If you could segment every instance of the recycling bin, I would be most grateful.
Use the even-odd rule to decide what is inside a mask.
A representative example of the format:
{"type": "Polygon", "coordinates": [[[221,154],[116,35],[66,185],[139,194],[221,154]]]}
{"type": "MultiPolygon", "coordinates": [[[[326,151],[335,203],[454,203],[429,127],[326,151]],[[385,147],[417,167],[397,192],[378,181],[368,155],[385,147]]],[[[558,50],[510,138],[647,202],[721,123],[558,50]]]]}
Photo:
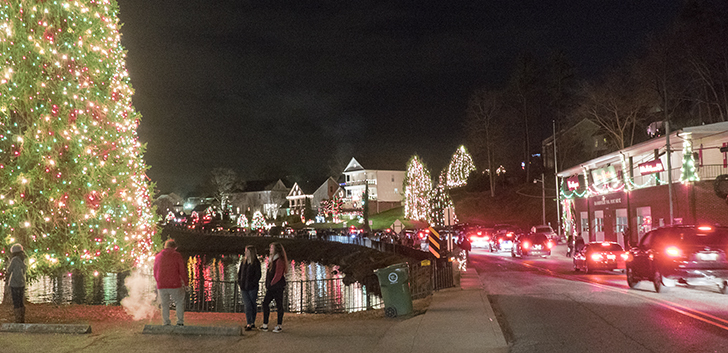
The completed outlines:
{"type": "Polygon", "coordinates": [[[409,280],[408,267],[407,263],[401,263],[382,268],[374,271],[378,278],[381,290],[382,298],[385,305],[385,316],[390,317],[405,315],[412,313],[413,309],[411,294],[409,284],[409,280]]]}

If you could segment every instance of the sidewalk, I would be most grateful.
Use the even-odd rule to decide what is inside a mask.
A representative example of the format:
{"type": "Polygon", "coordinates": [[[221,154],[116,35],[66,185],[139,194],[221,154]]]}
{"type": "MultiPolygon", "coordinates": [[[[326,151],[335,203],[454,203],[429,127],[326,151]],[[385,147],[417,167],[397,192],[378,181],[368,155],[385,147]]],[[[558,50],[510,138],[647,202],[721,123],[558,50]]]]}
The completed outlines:
{"type": "MultiPolygon", "coordinates": [[[[93,333],[82,335],[68,335],[0,332],[0,352],[6,353],[43,351],[54,352],[99,353],[143,352],[209,352],[214,353],[263,351],[290,352],[337,352],[358,353],[401,352],[405,353],[450,352],[484,352],[503,353],[508,352],[508,346],[474,269],[462,273],[461,287],[435,292],[425,313],[414,317],[388,318],[381,316],[361,317],[353,314],[334,316],[320,314],[306,317],[286,313],[282,333],[256,331],[244,332],[243,336],[191,336],[142,334],[143,327],[150,322],[114,322],[102,324],[92,324],[93,333]]],[[[216,314],[190,313],[186,317],[186,324],[197,326],[239,326],[244,318],[243,314],[228,314],[233,319],[215,320],[216,314]]],[[[258,325],[262,322],[262,314],[258,314],[258,325]]],[[[275,320],[275,313],[271,313],[271,320],[275,320]]]]}
{"type": "Polygon", "coordinates": [[[375,352],[406,352],[429,353],[456,352],[460,353],[473,352],[508,352],[508,346],[488,300],[482,288],[477,272],[472,267],[461,275],[461,288],[442,290],[434,293],[429,307],[426,313],[402,322],[394,326],[377,345],[375,352]]]}

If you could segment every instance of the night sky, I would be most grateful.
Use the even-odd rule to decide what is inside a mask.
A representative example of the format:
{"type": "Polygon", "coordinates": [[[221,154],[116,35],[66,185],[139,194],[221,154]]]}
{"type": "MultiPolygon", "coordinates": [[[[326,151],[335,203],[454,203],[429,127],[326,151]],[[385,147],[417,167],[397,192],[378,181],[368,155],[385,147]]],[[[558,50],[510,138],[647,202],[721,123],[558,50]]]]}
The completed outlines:
{"type": "Polygon", "coordinates": [[[542,59],[553,49],[564,50],[576,66],[578,78],[588,79],[619,63],[640,48],[648,34],[663,30],[679,12],[681,0],[627,1],[516,1],[272,0],[268,1],[192,0],[119,0],[122,44],[127,50],[127,65],[135,93],[132,104],[143,116],[138,132],[141,141],[148,144],[145,159],[150,168],[148,175],[161,193],[175,192],[184,195],[195,188],[214,167],[232,168],[246,179],[292,176],[303,178],[325,176],[344,167],[352,156],[382,163],[364,167],[379,168],[397,164],[402,171],[410,155],[418,153],[436,176],[458,146],[465,142],[463,123],[468,97],[478,87],[498,88],[504,85],[519,54],[529,52],[542,59]]]}

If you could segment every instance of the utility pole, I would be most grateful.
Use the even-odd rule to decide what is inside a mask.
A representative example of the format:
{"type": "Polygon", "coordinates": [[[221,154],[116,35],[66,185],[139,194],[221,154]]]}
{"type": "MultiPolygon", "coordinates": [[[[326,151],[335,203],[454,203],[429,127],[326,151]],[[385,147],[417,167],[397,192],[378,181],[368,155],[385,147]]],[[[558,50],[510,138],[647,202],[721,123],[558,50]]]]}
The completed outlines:
{"type": "Polygon", "coordinates": [[[672,175],[671,160],[670,130],[669,121],[665,119],[666,141],[666,148],[667,168],[668,172],[667,174],[668,186],[669,208],[669,214],[670,216],[669,225],[673,225],[674,216],[673,209],[672,175]]]}
{"type": "Polygon", "coordinates": [[[546,226],[546,213],[545,209],[546,205],[545,200],[545,180],[544,173],[542,173],[541,181],[542,185],[542,224],[546,226]]]}
{"type": "Polygon", "coordinates": [[[560,240],[561,236],[561,224],[560,205],[561,207],[560,198],[560,193],[558,171],[557,158],[556,135],[556,131],[555,120],[552,120],[553,128],[553,138],[554,152],[553,150],[554,158],[554,168],[555,184],[555,188],[557,207],[557,234],[560,240]]]}

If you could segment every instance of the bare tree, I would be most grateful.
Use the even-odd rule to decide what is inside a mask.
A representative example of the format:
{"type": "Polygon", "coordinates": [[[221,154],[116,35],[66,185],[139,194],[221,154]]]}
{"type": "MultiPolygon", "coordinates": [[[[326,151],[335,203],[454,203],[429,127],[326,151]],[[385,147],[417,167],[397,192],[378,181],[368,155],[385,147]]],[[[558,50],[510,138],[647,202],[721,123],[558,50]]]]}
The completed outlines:
{"type": "Polygon", "coordinates": [[[214,198],[216,206],[218,206],[222,212],[227,211],[228,203],[231,193],[237,189],[244,189],[244,181],[240,178],[236,172],[229,168],[216,168],[211,171],[204,185],[205,191],[214,198]]]}
{"type": "Polygon", "coordinates": [[[503,98],[500,92],[484,90],[478,90],[471,95],[468,105],[465,123],[471,152],[475,155],[478,160],[485,160],[489,174],[489,181],[491,197],[495,196],[495,185],[494,166],[497,142],[501,130],[496,128],[500,114],[503,114],[503,98]]]}
{"type": "Polygon", "coordinates": [[[525,159],[526,177],[526,181],[530,183],[531,177],[531,126],[536,118],[539,116],[539,100],[540,96],[539,91],[539,69],[535,58],[532,55],[526,54],[520,57],[517,62],[516,67],[511,77],[508,90],[510,105],[513,110],[520,118],[523,123],[523,133],[524,137],[523,154],[525,159]]]}

